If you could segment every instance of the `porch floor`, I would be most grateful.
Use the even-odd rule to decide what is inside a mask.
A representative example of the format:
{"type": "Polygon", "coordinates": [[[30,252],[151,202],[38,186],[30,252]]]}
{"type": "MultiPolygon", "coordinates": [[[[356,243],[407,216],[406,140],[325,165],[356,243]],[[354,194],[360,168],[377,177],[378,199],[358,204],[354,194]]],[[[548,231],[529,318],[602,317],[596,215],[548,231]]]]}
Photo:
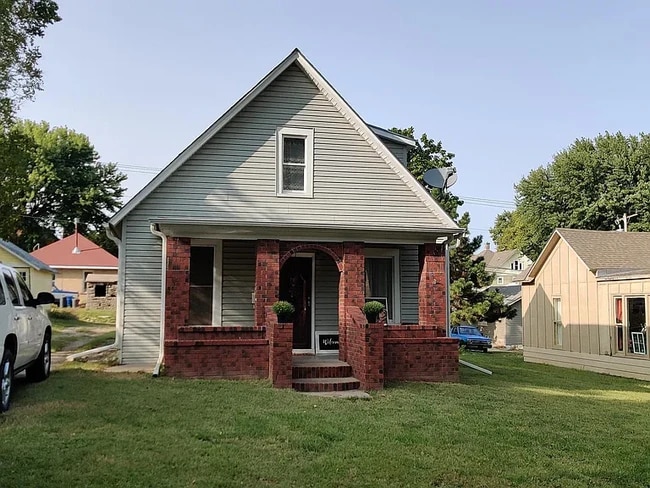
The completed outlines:
{"type": "Polygon", "coordinates": [[[293,356],[293,366],[298,367],[325,367],[348,366],[348,364],[338,359],[338,355],[334,354],[330,355],[323,355],[301,354],[293,356]]]}

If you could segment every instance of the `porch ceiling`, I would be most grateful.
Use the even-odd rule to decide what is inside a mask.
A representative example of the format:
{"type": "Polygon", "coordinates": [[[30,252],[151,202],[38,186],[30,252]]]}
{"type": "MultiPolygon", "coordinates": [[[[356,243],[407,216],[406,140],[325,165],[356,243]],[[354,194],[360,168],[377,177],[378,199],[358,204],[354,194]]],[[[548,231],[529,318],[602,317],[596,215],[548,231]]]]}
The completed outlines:
{"type": "Polygon", "coordinates": [[[420,244],[433,242],[442,243],[446,239],[453,236],[454,232],[447,229],[433,229],[424,231],[420,229],[400,228],[387,229],[379,227],[367,226],[363,228],[348,228],[326,223],[318,226],[303,226],[292,224],[278,224],[252,223],[240,224],[229,222],[201,221],[181,219],[158,218],[160,219],[151,219],[151,223],[156,224],[165,235],[172,237],[183,237],[213,239],[240,239],[244,240],[273,239],[305,241],[337,242],[346,241],[373,243],[420,244]]]}

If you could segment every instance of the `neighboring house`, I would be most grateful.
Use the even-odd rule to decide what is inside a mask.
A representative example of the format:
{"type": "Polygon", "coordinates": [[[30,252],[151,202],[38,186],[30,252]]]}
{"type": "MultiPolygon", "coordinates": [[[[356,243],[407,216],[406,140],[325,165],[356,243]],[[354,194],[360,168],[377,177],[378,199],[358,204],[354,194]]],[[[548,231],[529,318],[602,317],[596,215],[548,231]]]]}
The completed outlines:
{"type": "Polygon", "coordinates": [[[524,330],[524,360],[589,370],[616,375],[650,380],[650,358],[648,350],[647,315],[650,293],[650,233],[597,231],[566,229],[556,229],[535,263],[529,270],[522,287],[522,303],[524,330]]]}
{"type": "Polygon", "coordinates": [[[120,241],[120,270],[117,337],[122,364],[157,362],[154,375],[163,360],[167,375],[210,377],[270,377],[274,385],[305,389],[381,388],[385,379],[456,380],[458,376],[458,341],[446,337],[447,310],[445,264],[445,242],[461,231],[405,167],[407,150],[415,145],[414,140],[366,124],[298,50],[294,51],[178,156],[110,220],[109,229],[120,241]],[[291,354],[335,353],[343,363],[323,369],[297,367],[291,354]],[[389,326],[366,324],[361,308],[370,297],[387,303],[389,326]],[[280,298],[292,302],[296,308],[293,324],[279,324],[269,307],[280,298]],[[327,370],[355,378],[316,381],[310,376],[327,374],[327,370]]]}
{"type": "Polygon", "coordinates": [[[491,338],[494,347],[518,347],[523,345],[523,330],[521,316],[521,286],[517,279],[520,275],[532,265],[532,261],[518,250],[492,251],[490,247],[490,243],[486,243],[485,248],[476,257],[483,257],[486,264],[486,270],[495,275],[494,280],[489,289],[495,289],[504,295],[506,304],[514,308],[518,314],[511,319],[502,319],[492,323],[482,323],[481,328],[484,334],[491,338]]]}
{"type": "Polygon", "coordinates": [[[504,304],[513,307],[517,314],[511,319],[505,318],[500,319],[495,322],[487,323],[485,322],[481,323],[481,330],[486,336],[491,338],[493,347],[506,348],[513,348],[523,346],[523,334],[521,302],[521,284],[511,283],[507,285],[491,286],[487,289],[493,289],[504,295],[504,304]]]}
{"type": "Polygon", "coordinates": [[[89,308],[115,308],[117,299],[117,283],[118,259],[86,237],[76,232],[71,235],[34,251],[30,255],[41,260],[57,271],[55,285],[57,289],[78,294],[80,304],[84,305],[89,308]]]}
{"type": "Polygon", "coordinates": [[[495,274],[493,285],[507,285],[513,282],[516,277],[523,271],[527,269],[532,265],[532,261],[526,256],[517,250],[492,251],[490,247],[490,243],[486,243],[485,248],[475,257],[483,257],[485,262],[487,271],[495,274]]]}
{"type": "Polygon", "coordinates": [[[45,263],[37,258],[32,256],[27,252],[15,244],[0,239],[0,262],[17,270],[34,295],[36,295],[40,292],[51,292],[56,271],[45,263]]]}

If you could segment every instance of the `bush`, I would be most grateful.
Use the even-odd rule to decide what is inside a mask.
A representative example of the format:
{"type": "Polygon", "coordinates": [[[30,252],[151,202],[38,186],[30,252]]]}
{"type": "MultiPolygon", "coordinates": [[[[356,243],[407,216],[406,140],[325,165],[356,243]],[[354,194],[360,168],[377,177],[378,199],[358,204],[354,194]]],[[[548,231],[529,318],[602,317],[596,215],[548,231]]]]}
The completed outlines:
{"type": "Polygon", "coordinates": [[[283,321],[288,319],[292,317],[295,312],[295,307],[290,303],[286,301],[277,301],[272,305],[272,309],[274,313],[278,316],[278,321],[283,321]]]}
{"type": "Polygon", "coordinates": [[[365,303],[362,310],[367,315],[377,316],[383,311],[385,307],[381,302],[375,301],[370,301],[365,303]]]}

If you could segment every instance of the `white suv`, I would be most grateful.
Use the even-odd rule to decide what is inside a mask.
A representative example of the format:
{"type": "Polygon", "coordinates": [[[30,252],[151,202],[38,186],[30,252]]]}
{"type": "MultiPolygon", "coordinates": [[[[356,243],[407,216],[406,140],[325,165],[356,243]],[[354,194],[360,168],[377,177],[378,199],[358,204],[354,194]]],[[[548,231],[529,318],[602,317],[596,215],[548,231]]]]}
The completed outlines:
{"type": "Polygon", "coordinates": [[[49,377],[51,362],[51,340],[52,330],[50,320],[37,306],[54,303],[54,296],[47,292],[42,292],[34,299],[26,284],[15,270],[0,263],[0,339],[3,345],[0,367],[0,413],[8,410],[10,404],[14,374],[25,370],[30,381],[41,381],[49,377]]]}

